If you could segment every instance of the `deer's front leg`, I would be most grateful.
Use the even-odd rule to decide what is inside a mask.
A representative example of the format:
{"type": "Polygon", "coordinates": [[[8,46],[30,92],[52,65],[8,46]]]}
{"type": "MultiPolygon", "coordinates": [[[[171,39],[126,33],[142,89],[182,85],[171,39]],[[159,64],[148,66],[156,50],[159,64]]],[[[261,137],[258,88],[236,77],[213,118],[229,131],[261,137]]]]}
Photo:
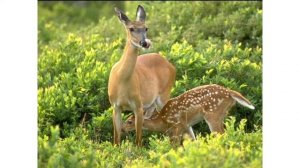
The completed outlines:
{"type": "Polygon", "coordinates": [[[121,116],[121,111],[119,107],[114,106],[113,109],[113,117],[114,133],[114,144],[120,145],[118,144],[120,144],[121,132],[122,119],[121,116]]]}
{"type": "Polygon", "coordinates": [[[140,106],[140,108],[136,108],[134,112],[135,114],[135,121],[136,137],[136,143],[138,146],[142,146],[142,133],[143,119],[144,121],[143,116],[143,110],[140,106]]]}
{"type": "Polygon", "coordinates": [[[176,146],[180,145],[182,133],[182,127],[178,125],[179,126],[174,126],[173,131],[172,129],[172,133],[171,137],[172,136],[171,138],[172,144],[176,146]]]}

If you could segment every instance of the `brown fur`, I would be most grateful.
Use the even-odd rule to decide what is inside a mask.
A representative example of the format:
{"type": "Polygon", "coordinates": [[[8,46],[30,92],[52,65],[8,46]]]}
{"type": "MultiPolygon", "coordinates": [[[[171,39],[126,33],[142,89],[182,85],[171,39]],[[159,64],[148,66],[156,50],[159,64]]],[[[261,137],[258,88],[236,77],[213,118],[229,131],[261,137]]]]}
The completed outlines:
{"type": "Polygon", "coordinates": [[[142,146],[142,127],[144,111],[152,113],[157,105],[161,109],[169,98],[171,89],[175,81],[175,67],[160,55],[156,53],[145,54],[138,57],[138,48],[134,44],[134,42],[138,44],[142,37],[137,33],[130,33],[129,28],[133,27],[142,29],[146,27],[144,22],[138,21],[128,21],[124,24],[127,35],[127,42],[121,59],[115,64],[111,70],[109,79],[108,88],[109,101],[113,107],[114,140],[114,144],[120,144],[121,130],[121,126],[122,122],[121,117],[121,112],[125,110],[133,111],[135,116],[136,142],[138,146],[142,146]]]}
{"type": "MultiPolygon", "coordinates": [[[[234,97],[238,97],[239,101],[245,102],[247,108],[248,107],[254,109],[254,106],[244,97],[239,93],[235,91],[230,90],[218,85],[206,85],[194,88],[182,94],[177,97],[170,99],[160,112],[155,114],[150,119],[144,120],[143,128],[154,131],[166,132],[170,135],[172,140],[177,143],[180,141],[182,134],[188,127],[192,126],[200,121],[204,119],[209,126],[211,132],[224,133],[223,121],[229,110],[235,105],[236,101],[234,97]]],[[[133,129],[134,121],[134,116],[130,116],[123,125],[122,129],[125,131],[129,131],[133,129]]]]}

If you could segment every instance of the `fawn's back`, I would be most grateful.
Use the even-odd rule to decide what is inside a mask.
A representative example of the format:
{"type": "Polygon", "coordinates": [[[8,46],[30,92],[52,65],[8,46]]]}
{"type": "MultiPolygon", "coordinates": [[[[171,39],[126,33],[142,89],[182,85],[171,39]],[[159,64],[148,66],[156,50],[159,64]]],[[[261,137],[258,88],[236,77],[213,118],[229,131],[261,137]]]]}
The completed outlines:
{"type": "Polygon", "coordinates": [[[250,102],[239,93],[223,87],[218,85],[206,85],[197,87],[188,91],[184,93],[179,96],[172,99],[164,106],[160,113],[162,119],[166,122],[170,124],[181,124],[187,126],[185,127],[191,126],[197,123],[203,119],[207,120],[211,122],[218,122],[222,121],[227,114],[230,109],[235,103],[237,101],[240,103],[248,104],[248,106],[253,107],[250,102]]]}

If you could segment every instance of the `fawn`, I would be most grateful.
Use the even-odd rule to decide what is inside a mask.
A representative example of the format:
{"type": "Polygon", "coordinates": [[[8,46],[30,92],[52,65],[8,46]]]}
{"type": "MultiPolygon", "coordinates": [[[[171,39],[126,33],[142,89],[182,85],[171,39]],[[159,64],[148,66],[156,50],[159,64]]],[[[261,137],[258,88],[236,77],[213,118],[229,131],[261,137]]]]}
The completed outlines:
{"type": "MultiPolygon", "coordinates": [[[[255,108],[250,101],[237,92],[215,84],[211,84],[197,87],[193,89],[189,90],[182,94],[174,98],[170,99],[162,109],[161,111],[155,114],[151,117],[149,119],[145,119],[143,125],[143,129],[155,131],[166,132],[170,137],[173,142],[179,143],[181,139],[183,131],[196,124],[204,119],[208,125],[211,132],[224,133],[223,121],[228,112],[235,104],[237,102],[242,105],[251,109],[255,108]]],[[[127,132],[134,130],[134,123],[135,121],[134,116],[130,116],[122,126],[122,130],[127,132]]]]}

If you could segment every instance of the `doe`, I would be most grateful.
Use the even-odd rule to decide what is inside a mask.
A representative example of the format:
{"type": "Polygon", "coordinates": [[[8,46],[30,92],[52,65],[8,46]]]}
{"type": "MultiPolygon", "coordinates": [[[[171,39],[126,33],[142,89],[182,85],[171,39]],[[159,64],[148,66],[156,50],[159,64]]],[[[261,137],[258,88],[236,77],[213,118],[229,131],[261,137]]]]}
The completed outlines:
{"type": "Polygon", "coordinates": [[[124,26],[127,36],[126,44],[121,59],[112,67],[109,78],[108,87],[108,94],[110,103],[113,108],[114,144],[120,144],[121,130],[122,123],[121,116],[121,112],[126,110],[134,112],[135,118],[136,142],[138,146],[142,146],[142,127],[144,116],[144,112],[146,113],[145,117],[150,117],[157,106],[160,110],[169,99],[171,89],[175,81],[176,71],[173,65],[160,55],[156,53],[151,53],[138,56],[139,48],[149,48],[151,44],[150,40],[146,36],[148,29],[145,23],[146,15],[144,8],[139,5],[136,14],[136,20],[132,21],[119,9],[115,7],[115,11],[120,21],[124,26]]]}

